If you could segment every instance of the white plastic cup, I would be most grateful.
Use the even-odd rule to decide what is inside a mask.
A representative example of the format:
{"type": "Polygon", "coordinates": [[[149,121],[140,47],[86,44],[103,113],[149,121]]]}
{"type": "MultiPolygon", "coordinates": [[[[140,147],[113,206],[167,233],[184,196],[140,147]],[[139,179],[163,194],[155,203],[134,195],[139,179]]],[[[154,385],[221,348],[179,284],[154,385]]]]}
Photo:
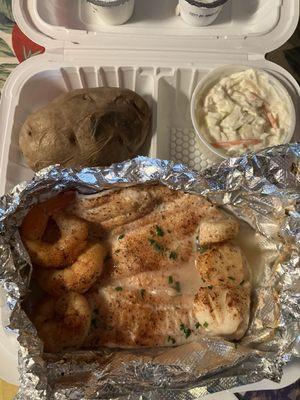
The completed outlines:
{"type": "Polygon", "coordinates": [[[105,23],[111,25],[121,25],[125,23],[130,19],[133,14],[135,2],[135,0],[86,0],[87,16],[89,13],[91,17],[96,16],[100,20],[105,23]]]}
{"type": "Polygon", "coordinates": [[[224,6],[229,0],[179,0],[179,12],[183,20],[188,24],[194,26],[207,26],[213,23],[220,13],[224,6]]]}

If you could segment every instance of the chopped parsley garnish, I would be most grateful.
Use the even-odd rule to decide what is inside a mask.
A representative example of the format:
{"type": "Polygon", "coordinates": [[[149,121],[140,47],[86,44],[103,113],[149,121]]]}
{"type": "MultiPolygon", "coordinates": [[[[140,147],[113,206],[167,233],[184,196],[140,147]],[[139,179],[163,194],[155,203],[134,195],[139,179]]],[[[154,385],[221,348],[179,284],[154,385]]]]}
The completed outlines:
{"type": "Polygon", "coordinates": [[[177,258],[177,253],[175,251],[171,251],[169,257],[171,259],[176,260],[177,258]]]}
{"type": "Polygon", "coordinates": [[[173,276],[169,276],[168,278],[168,282],[171,287],[178,292],[182,291],[181,290],[181,286],[179,281],[174,282],[174,280],[173,276]]]}
{"type": "Polygon", "coordinates": [[[199,240],[199,236],[196,236],[196,240],[198,243],[199,240]]]}
{"type": "Polygon", "coordinates": [[[145,289],[141,289],[140,293],[141,291],[141,297],[144,299],[145,294],[146,290],[145,289]]]}
{"type": "Polygon", "coordinates": [[[195,327],[197,330],[200,326],[201,328],[201,325],[198,321],[195,325],[195,327]]]}
{"type": "Polygon", "coordinates": [[[178,292],[182,291],[181,290],[180,282],[178,281],[176,281],[175,284],[174,289],[178,292]]]}
{"type": "Polygon", "coordinates": [[[148,240],[150,244],[154,247],[155,250],[159,252],[163,252],[165,250],[164,246],[160,244],[155,240],[151,238],[148,239],[148,240]]]}
{"type": "Polygon", "coordinates": [[[164,236],[164,232],[162,228],[160,226],[156,225],[156,232],[157,236],[161,236],[160,237],[164,236]]]}
{"type": "Polygon", "coordinates": [[[117,249],[115,252],[115,254],[118,254],[120,251],[120,249],[117,249]]]}
{"type": "Polygon", "coordinates": [[[208,286],[209,289],[213,289],[213,286],[211,285],[208,286]]]}
{"type": "Polygon", "coordinates": [[[118,292],[123,290],[124,289],[120,286],[118,287],[116,287],[115,290],[118,291],[118,292]]]}
{"type": "Polygon", "coordinates": [[[203,325],[206,329],[209,325],[206,321],[205,321],[203,325]]]}
{"type": "Polygon", "coordinates": [[[175,338],[174,338],[170,336],[168,336],[168,342],[172,342],[170,343],[175,344],[176,342],[175,338]]]}
{"type": "Polygon", "coordinates": [[[190,328],[186,327],[185,324],[181,323],[180,326],[180,330],[183,331],[184,334],[186,339],[190,336],[192,332],[190,328]]]}
{"type": "Polygon", "coordinates": [[[202,254],[204,254],[208,249],[208,247],[199,245],[198,247],[198,251],[202,254]]]}
{"type": "Polygon", "coordinates": [[[121,234],[120,236],[119,234],[118,240],[122,240],[125,236],[125,234],[121,234]]]}
{"type": "Polygon", "coordinates": [[[246,281],[242,280],[239,285],[242,286],[245,282],[246,281]]]}
{"type": "Polygon", "coordinates": [[[231,276],[228,276],[228,280],[229,279],[233,281],[235,281],[235,278],[231,276]]]}

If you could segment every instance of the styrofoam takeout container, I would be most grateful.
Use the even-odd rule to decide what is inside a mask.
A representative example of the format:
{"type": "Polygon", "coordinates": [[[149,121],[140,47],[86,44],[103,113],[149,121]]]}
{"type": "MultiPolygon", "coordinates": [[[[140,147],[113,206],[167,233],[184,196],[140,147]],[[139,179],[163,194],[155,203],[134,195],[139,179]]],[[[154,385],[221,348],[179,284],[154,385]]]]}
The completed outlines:
{"type": "MultiPolygon", "coordinates": [[[[13,10],[16,21],[26,35],[46,48],[46,52],[28,60],[17,67],[6,82],[2,95],[0,107],[0,192],[7,191],[22,180],[31,178],[33,174],[26,164],[19,150],[18,143],[19,130],[28,115],[61,94],[77,88],[103,86],[116,86],[132,89],[145,98],[153,110],[152,143],[147,155],[186,163],[192,168],[203,169],[212,163],[207,150],[196,141],[190,114],[190,100],[197,83],[213,69],[224,64],[237,64],[264,69],[280,80],[291,96],[297,110],[297,129],[299,133],[299,102],[300,90],[294,78],[283,68],[264,59],[266,53],[277,48],[291,36],[297,24],[299,12],[299,0],[230,0],[214,24],[204,28],[196,28],[186,24],[173,13],[178,0],[137,0],[134,15],[127,24],[115,27],[97,23],[86,15],[81,0],[13,0],[13,10]]],[[[15,337],[4,330],[5,322],[0,323],[0,377],[17,384],[17,342],[15,337]]],[[[298,378],[299,363],[287,366],[282,385],[291,383],[298,378]]],[[[264,381],[239,390],[279,388],[278,384],[264,381]]],[[[226,400],[230,395],[223,392],[222,399],[226,400]]],[[[0,308],[0,316],[5,314],[5,307],[0,308]]],[[[213,160],[219,159],[213,154],[213,160]]]]}
{"type": "MultiPolygon", "coordinates": [[[[242,71],[249,69],[249,66],[233,65],[226,65],[212,70],[211,72],[202,78],[194,90],[191,101],[191,116],[194,128],[197,135],[203,146],[209,150],[209,153],[224,159],[229,158],[229,156],[224,152],[213,147],[207,140],[202,130],[198,116],[199,105],[203,102],[206,95],[208,94],[209,90],[223,78],[242,71]]],[[[282,142],[277,144],[282,144],[289,143],[294,136],[296,124],[296,110],[292,99],[285,87],[279,80],[269,73],[265,71],[253,68],[259,72],[267,74],[269,82],[280,96],[287,106],[291,116],[289,129],[283,138],[282,142]]]]}

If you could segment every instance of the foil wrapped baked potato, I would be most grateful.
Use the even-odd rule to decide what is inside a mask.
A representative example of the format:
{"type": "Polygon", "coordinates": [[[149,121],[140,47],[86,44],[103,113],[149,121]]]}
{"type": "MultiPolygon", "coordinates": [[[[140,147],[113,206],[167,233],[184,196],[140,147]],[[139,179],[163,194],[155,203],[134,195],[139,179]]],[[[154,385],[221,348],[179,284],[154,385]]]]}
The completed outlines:
{"type": "Polygon", "coordinates": [[[22,127],[19,138],[20,148],[29,166],[36,171],[53,164],[59,164],[65,167],[82,166],[105,166],[116,162],[120,162],[138,155],[150,134],[151,118],[151,112],[146,102],[137,94],[131,90],[107,87],[102,88],[82,89],[72,91],[59,97],[44,107],[29,116],[22,127]]]}

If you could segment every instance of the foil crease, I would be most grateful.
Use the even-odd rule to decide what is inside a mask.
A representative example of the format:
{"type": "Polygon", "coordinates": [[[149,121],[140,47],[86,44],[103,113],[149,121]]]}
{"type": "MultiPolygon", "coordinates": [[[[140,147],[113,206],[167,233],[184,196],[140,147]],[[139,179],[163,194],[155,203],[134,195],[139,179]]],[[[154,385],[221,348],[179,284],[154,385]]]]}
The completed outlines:
{"type": "Polygon", "coordinates": [[[282,366],[294,356],[299,356],[300,308],[300,282],[299,265],[300,219],[299,209],[300,199],[300,144],[290,144],[267,149],[257,153],[227,160],[202,172],[192,171],[183,165],[161,160],[141,157],[106,168],[62,169],[58,166],[50,167],[37,173],[31,181],[20,184],[0,199],[0,282],[7,292],[7,305],[11,311],[10,324],[7,329],[16,331],[20,343],[19,358],[20,386],[17,400],[66,399],[180,399],[184,400],[197,399],[207,394],[258,381],[265,378],[278,382],[282,375],[282,366]],[[234,344],[218,338],[203,337],[200,341],[175,348],[146,349],[121,351],[104,349],[93,352],[71,352],[60,355],[43,354],[42,345],[33,326],[22,307],[22,299],[26,298],[31,277],[31,263],[19,237],[18,227],[29,208],[34,204],[67,189],[74,188],[82,193],[91,194],[105,189],[158,182],[175,189],[206,196],[214,203],[223,206],[252,226],[263,239],[269,255],[253,292],[251,321],[248,331],[239,344],[234,344]]]}

